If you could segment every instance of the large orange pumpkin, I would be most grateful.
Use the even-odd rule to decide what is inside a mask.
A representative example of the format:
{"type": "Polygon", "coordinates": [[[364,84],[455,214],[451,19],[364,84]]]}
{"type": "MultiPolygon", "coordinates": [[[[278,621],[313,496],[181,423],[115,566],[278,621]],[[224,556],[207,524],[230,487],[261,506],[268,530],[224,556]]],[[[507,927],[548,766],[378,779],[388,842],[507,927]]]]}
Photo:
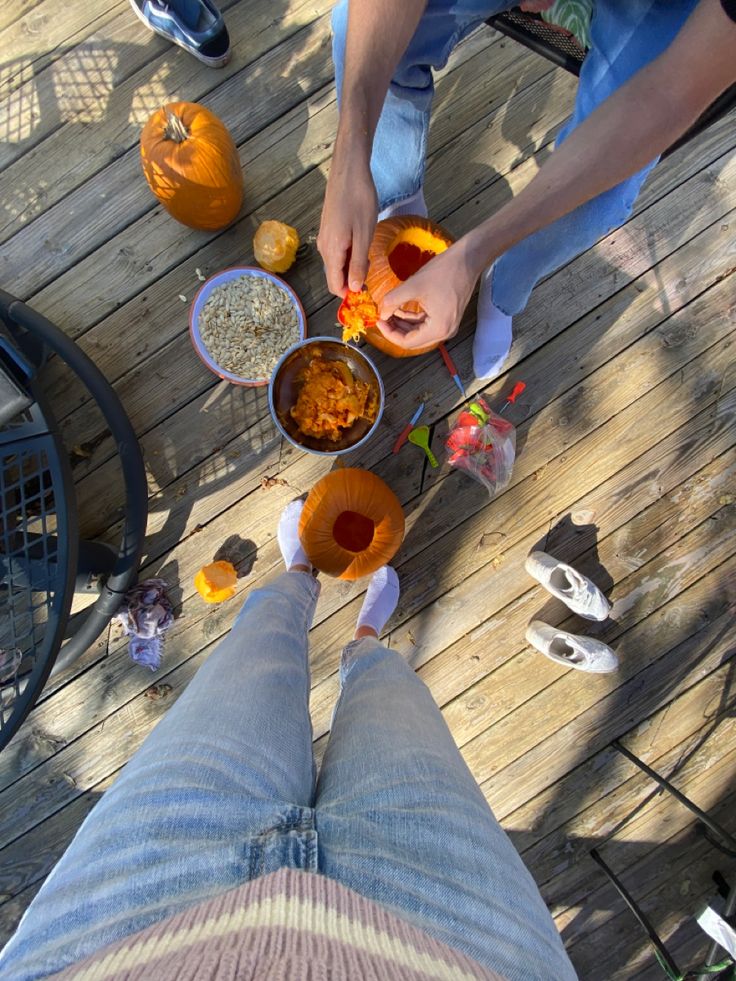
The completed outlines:
{"type": "Polygon", "coordinates": [[[321,572],[346,580],[354,580],[370,575],[391,560],[400,547],[404,533],[404,515],[397,497],[381,479],[371,472],[355,468],[341,468],[331,472],[316,483],[308,495],[300,519],[299,534],[302,545],[311,563],[321,572]]]}
{"type": "Polygon", "coordinates": [[[225,125],[209,109],[195,103],[179,102],[164,105],[150,117],[141,134],[141,155],[144,174],[151,190],[168,212],[180,222],[196,229],[214,231],[222,229],[234,220],[240,209],[243,197],[243,179],[237,149],[225,125]]]}
{"type": "MultiPolygon", "coordinates": [[[[452,236],[438,224],[422,216],[405,215],[385,219],[377,224],[369,251],[369,265],[366,281],[366,289],[379,309],[384,296],[411,276],[436,255],[446,250],[453,242],[452,236]]],[[[419,355],[435,349],[438,342],[415,350],[407,350],[387,340],[376,326],[367,326],[365,333],[366,339],[376,348],[395,357],[403,357],[419,355]]],[[[422,308],[415,302],[409,302],[402,308],[409,313],[420,313],[422,308]]]]}

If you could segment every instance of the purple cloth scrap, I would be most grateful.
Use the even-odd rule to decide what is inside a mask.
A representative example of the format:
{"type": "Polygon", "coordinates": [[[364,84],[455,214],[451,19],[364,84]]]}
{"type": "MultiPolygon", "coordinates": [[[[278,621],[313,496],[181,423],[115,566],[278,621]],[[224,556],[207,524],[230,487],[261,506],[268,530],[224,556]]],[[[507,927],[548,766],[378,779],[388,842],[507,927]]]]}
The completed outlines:
{"type": "Polygon", "coordinates": [[[137,663],[154,671],[158,669],[161,661],[163,636],[173,623],[173,614],[172,605],[166,593],[167,583],[161,579],[154,578],[141,581],[128,591],[115,618],[122,624],[125,633],[130,637],[129,651],[130,657],[137,663]]]}

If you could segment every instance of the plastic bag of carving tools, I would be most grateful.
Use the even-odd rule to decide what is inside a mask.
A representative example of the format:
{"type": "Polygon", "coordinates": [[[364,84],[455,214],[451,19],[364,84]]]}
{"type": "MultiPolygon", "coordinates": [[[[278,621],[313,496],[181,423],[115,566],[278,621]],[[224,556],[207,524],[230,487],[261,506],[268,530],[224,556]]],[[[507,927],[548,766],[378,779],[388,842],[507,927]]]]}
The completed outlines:
{"type": "Polygon", "coordinates": [[[483,398],[478,397],[461,412],[448,436],[445,445],[450,466],[462,471],[485,486],[491,498],[504,490],[510,481],[516,450],[516,431],[514,425],[498,414],[493,412],[483,398]]]}

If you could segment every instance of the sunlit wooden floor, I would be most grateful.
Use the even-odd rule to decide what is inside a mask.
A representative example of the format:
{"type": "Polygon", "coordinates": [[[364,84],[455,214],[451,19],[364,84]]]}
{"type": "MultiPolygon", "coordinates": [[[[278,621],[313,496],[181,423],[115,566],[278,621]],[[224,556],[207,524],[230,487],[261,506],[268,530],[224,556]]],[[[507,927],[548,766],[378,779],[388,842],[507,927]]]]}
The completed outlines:
{"type": "MultiPolygon", "coordinates": [[[[697,833],[686,809],[657,795],[606,844],[600,844],[649,794],[653,785],[609,746],[616,737],[734,828],[736,527],[736,375],[733,344],[736,325],[736,130],[728,118],[656,168],[627,224],[538,286],[517,327],[508,373],[486,390],[497,403],[518,378],[528,385],[518,410],[519,454],[510,489],[489,504],[483,488],[446,468],[429,471],[413,446],[391,455],[392,440],[422,398],[438,453],[459,396],[437,355],[397,363],[378,356],[388,393],[385,424],[354,463],[383,475],[404,502],[409,533],[396,562],[404,591],[389,636],[429,685],[484,792],[536,877],[582,979],[658,977],[660,973],[636,923],[587,855],[596,844],[652,918],[683,965],[696,965],[707,946],[691,915],[713,891],[712,870],[736,873],[697,833]],[[611,590],[613,619],[591,630],[618,649],[620,673],[597,677],[561,669],[524,645],[524,627],[533,616],[581,628],[524,574],[523,557],[540,541],[611,590]]],[[[308,241],[317,228],[336,121],[327,0],[244,0],[226,5],[235,56],[225,70],[212,72],[143,29],[124,0],[12,0],[0,9],[0,284],[54,320],[93,356],[124,400],[145,452],[151,499],[144,574],[166,578],[179,614],[155,676],[132,663],[116,629],[52,684],[0,759],[0,924],[6,938],[89,810],[229,627],[239,603],[208,609],[193,591],[193,574],[224,545],[241,561],[240,595],[274,575],[280,563],[274,535],[279,511],[332,466],[282,443],[270,421],[264,392],[220,385],[197,360],[187,334],[188,306],[203,275],[252,258],[251,235],[262,218],[286,219],[308,241]],[[246,204],[239,222],[217,237],[194,232],[174,222],[154,201],[141,174],[137,141],[144,121],[164,99],[203,101],[226,122],[238,143],[246,182],[246,204]]],[[[521,189],[547,154],[574,96],[574,79],[484,27],[465,41],[438,82],[426,188],[431,214],[458,235],[521,189]]],[[[47,376],[73,456],[83,533],[116,540],[121,506],[115,447],[81,391],[52,363],[47,376]]],[[[312,635],[313,711],[317,755],[323,751],[337,688],[337,659],[360,604],[361,586],[327,582],[312,635]]],[[[314,248],[287,277],[305,301],[311,333],[334,331],[335,310],[314,248]]],[[[470,317],[451,348],[464,380],[471,381],[470,317]]]]}

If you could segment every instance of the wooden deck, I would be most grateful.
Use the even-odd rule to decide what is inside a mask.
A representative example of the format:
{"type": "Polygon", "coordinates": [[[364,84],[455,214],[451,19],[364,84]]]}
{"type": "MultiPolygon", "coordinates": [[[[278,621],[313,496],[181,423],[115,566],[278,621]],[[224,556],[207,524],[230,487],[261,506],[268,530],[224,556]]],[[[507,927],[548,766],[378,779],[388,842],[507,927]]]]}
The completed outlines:
{"type": "MultiPolygon", "coordinates": [[[[393,437],[422,397],[437,452],[459,400],[438,356],[381,364],[388,394],[385,424],[354,464],[374,469],[396,490],[406,508],[408,533],[397,562],[403,596],[389,636],[429,684],[488,799],[538,881],[582,979],[660,977],[637,925],[587,855],[646,799],[637,816],[601,848],[686,966],[695,965],[706,946],[690,915],[712,890],[711,871],[735,872],[696,832],[687,810],[665,797],[648,798],[653,785],[609,747],[616,736],[734,828],[736,539],[736,371],[734,364],[736,257],[736,132],[730,118],[656,168],[628,224],[538,286],[518,325],[508,372],[487,390],[497,400],[519,378],[528,384],[519,412],[519,453],[511,488],[490,505],[482,488],[459,474],[425,469],[413,446],[391,456],[393,437]],[[576,623],[526,576],[522,561],[533,544],[543,543],[613,590],[613,620],[590,631],[616,646],[622,667],[614,677],[563,671],[524,645],[524,626],[536,614],[554,623],[576,623]]],[[[6,938],[91,807],[228,629],[239,602],[208,609],[193,592],[193,573],[228,540],[242,558],[241,595],[274,575],[280,563],[274,532],[281,507],[332,466],[295,451],[276,437],[263,392],[219,385],[194,356],[187,334],[188,307],[203,274],[252,259],[251,234],[263,218],[287,219],[307,240],[316,233],[336,121],[327,0],[251,0],[225,4],[235,55],[225,70],[214,73],[141,28],[125,0],[12,0],[0,9],[0,243],[0,285],[27,300],[80,341],[115,385],[139,434],[147,464],[151,511],[144,574],[167,578],[179,612],[158,674],[134,666],[115,630],[45,690],[35,710],[0,758],[0,933],[6,938]],[[226,121],[238,144],[246,180],[246,204],[238,224],[216,237],[187,230],[158,208],[141,175],[137,137],[151,110],[171,97],[203,101],[226,121]]],[[[571,106],[575,80],[484,27],[462,44],[438,84],[427,180],[430,213],[458,235],[505,201],[532,176],[571,106]]],[[[121,511],[116,450],[84,394],[52,363],[48,378],[74,458],[83,532],[115,540],[121,511]]],[[[313,709],[317,754],[323,751],[336,692],[339,650],[359,609],[361,585],[326,582],[312,635],[313,709]]],[[[333,332],[335,308],[314,249],[287,277],[305,301],[311,333],[333,332]]],[[[450,347],[465,381],[472,379],[470,318],[450,347]]]]}

